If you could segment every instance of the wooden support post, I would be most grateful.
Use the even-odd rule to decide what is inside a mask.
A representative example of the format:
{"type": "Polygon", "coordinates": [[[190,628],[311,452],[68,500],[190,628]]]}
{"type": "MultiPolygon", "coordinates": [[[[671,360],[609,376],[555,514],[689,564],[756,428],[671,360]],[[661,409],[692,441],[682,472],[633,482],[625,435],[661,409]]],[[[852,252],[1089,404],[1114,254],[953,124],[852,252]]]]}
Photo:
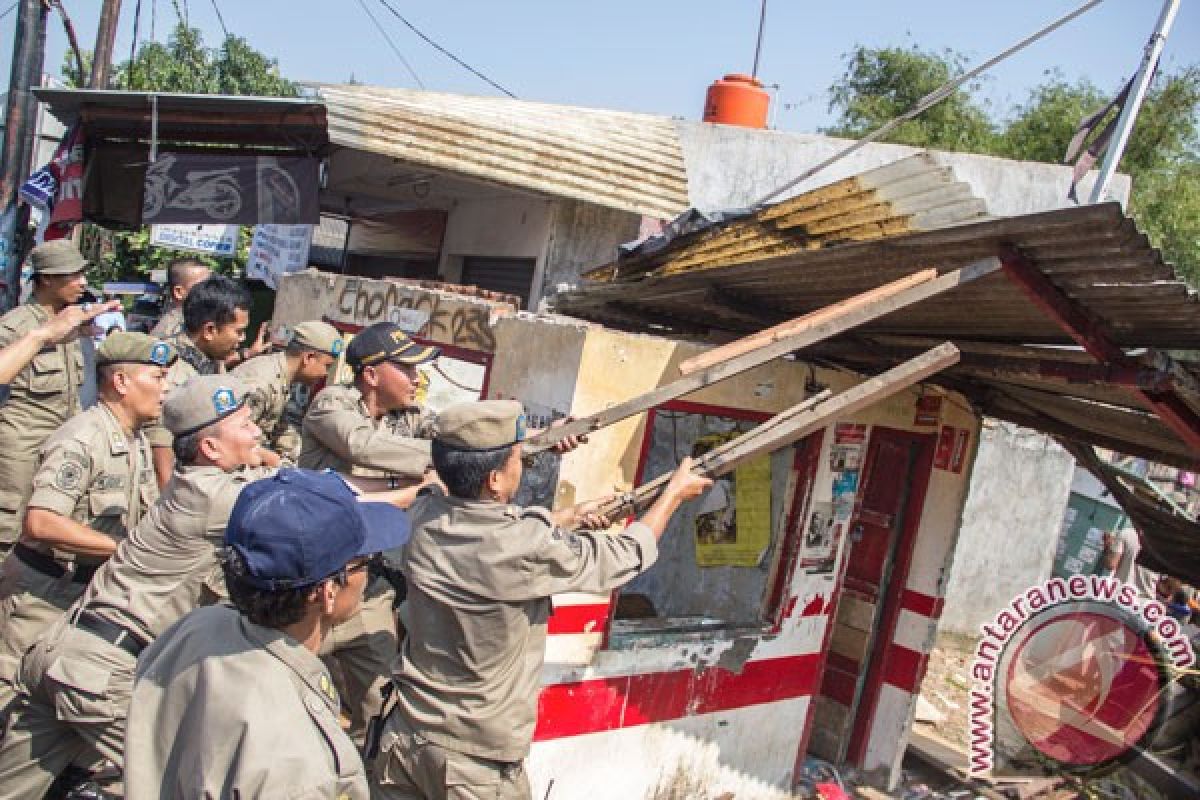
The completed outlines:
{"type": "MultiPolygon", "coordinates": [[[[696,472],[711,477],[725,475],[747,461],[790,445],[839,418],[856,412],[898,392],[956,363],[961,355],[952,343],[947,342],[830,398],[826,392],[811,398],[779,414],[739,437],[715,448],[697,461],[696,472]]],[[[630,492],[615,496],[600,507],[600,513],[610,516],[623,513],[639,513],[653,503],[671,476],[667,473],[630,492]]]]}
{"type": "Polygon", "coordinates": [[[723,360],[684,376],[677,380],[604,410],[538,434],[524,443],[525,453],[536,453],[547,449],[566,436],[587,434],[773,360],[787,354],[840,334],[884,315],[993,273],[1000,269],[1000,260],[988,258],[863,306],[854,308],[822,320],[798,334],[770,342],[761,347],[723,360]]]}
{"type": "Polygon", "coordinates": [[[784,339],[794,337],[813,329],[822,323],[894,296],[914,287],[937,278],[937,270],[927,269],[908,276],[742,338],[688,359],[679,365],[680,374],[686,375],[714,364],[784,339]]]}

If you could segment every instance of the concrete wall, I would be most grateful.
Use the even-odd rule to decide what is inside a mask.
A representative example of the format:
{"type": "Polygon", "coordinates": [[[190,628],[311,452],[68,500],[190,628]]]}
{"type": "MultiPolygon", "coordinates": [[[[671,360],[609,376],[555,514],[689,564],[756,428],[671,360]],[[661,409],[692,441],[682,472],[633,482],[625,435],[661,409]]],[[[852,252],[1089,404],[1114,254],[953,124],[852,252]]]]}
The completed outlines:
{"type": "Polygon", "coordinates": [[[613,260],[618,244],[638,238],[641,216],[632,213],[604,208],[575,200],[561,199],[556,202],[554,226],[543,273],[535,283],[534,297],[551,295],[559,284],[579,284],[581,272],[613,260]]]}
{"type": "Polygon", "coordinates": [[[1074,471],[1074,459],[1049,437],[1003,423],[991,422],[984,430],[963,515],[962,527],[949,578],[941,626],[947,631],[975,635],[981,624],[994,617],[995,613],[1021,591],[1050,577],[1074,471]]]}
{"type": "MultiPolygon", "coordinates": [[[[537,275],[543,266],[554,223],[554,201],[532,196],[511,195],[482,199],[464,199],[455,202],[449,213],[438,270],[443,280],[452,283],[461,283],[464,258],[472,256],[500,258],[534,259],[536,263],[533,285],[538,285],[537,275]]],[[[532,302],[536,304],[537,293],[531,293],[532,302]]]]}
{"type": "MultiPolygon", "coordinates": [[[[765,131],[679,120],[677,124],[688,175],[689,196],[693,205],[702,210],[716,210],[751,205],[768,193],[846,147],[850,141],[821,135],[765,131]]],[[[975,195],[985,199],[990,215],[1008,216],[1067,207],[1071,167],[1032,162],[1018,162],[989,156],[933,151],[937,162],[953,168],[957,178],[969,184],[975,195]]],[[[920,148],[888,144],[870,144],[785,193],[785,198],[921,152],[920,148]]],[[[1128,199],[1130,188],[1129,176],[1117,175],[1111,185],[1112,195],[1123,203],[1128,199]]],[[[1079,195],[1087,197],[1095,172],[1084,179],[1079,195]]]]}

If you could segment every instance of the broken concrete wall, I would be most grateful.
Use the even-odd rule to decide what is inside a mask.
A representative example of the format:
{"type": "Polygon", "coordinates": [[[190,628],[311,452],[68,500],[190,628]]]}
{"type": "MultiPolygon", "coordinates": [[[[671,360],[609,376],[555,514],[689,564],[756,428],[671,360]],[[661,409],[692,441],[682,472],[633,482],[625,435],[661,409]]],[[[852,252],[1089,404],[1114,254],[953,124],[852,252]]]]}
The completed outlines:
{"type": "MultiPolygon", "coordinates": [[[[540,282],[535,282],[535,293],[540,290],[540,296],[550,296],[560,284],[577,285],[583,271],[614,259],[619,244],[639,238],[640,215],[606,208],[575,200],[561,199],[556,202],[552,237],[540,282]]],[[[536,301],[530,305],[536,307],[536,301]]]]}
{"type": "Polygon", "coordinates": [[[979,628],[1022,591],[1049,579],[1074,472],[1074,459],[1050,437],[1004,423],[992,422],[985,428],[963,517],[963,524],[948,583],[941,627],[951,632],[978,636],[979,628]]]}

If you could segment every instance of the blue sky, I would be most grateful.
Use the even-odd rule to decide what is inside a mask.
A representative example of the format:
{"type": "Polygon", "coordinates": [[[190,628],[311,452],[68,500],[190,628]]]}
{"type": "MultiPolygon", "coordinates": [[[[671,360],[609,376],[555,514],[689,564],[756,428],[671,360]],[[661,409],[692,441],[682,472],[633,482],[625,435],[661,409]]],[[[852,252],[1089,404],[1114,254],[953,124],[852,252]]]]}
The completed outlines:
{"type": "MultiPolygon", "coordinates": [[[[750,71],[760,0],[592,0],[443,0],[439,3],[387,0],[426,33],[524,99],[699,118],[706,85],[725,72],[750,71]]],[[[780,85],[774,123],[782,129],[809,131],[829,122],[826,89],[842,73],[842,55],[858,43],[873,46],[917,44],[925,48],[952,48],[966,54],[971,64],[981,61],[1080,4],[1081,0],[906,0],[842,0],[834,3],[797,0],[769,0],[760,77],[780,85]]],[[[411,87],[415,82],[355,0],[216,0],[228,28],[278,60],[285,76],[296,80],[344,81],[352,76],[363,83],[411,87]]],[[[1069,79],[1087,76],[1104,89],[1114,89],[1135,69],[1162,4],[1157,0],[1107,0],[1098,7],[993,70],[983,90],[988,102],[1001,111],[1023,100],[1049,69],[1059,69],[1069,79]]],[[[383,24],[428,89],[469,94],[496,94],[491,88],[418,39],[376,0],[362,0],[383,24]]],[[[1200,3],[1184,1],[1167,45],[1164,62],[1169,69],[1200,61],[1200,3]]],[[[211,45],[223,37],[212,0],[178,0],[211,45]]],[[[93,45],[99,0],[64,0],[86,49],[93,45]]],[[[155,33],[161,41],[176,20],[171,0],[142,0],[141,38],[149,36],[151,8],[156,8],[155,33]]],[[[52,74],[58,70],[66,44],[57,16],[51,16],[46,65],[52,74]]],[[[117,44],[117,60],[128,58],[136,0],[124,0],[117,44]]],[[[0,64],[10,64],[15,13],[0,21],[0,64]]]]}

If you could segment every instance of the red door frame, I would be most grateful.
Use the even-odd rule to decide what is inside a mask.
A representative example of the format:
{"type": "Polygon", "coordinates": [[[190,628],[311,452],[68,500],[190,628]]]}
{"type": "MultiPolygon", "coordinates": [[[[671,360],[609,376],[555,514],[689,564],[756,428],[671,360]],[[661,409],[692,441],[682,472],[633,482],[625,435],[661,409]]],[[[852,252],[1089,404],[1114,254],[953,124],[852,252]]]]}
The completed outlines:
{"type": "MultiPolygon", "coordinates": [[[[936,434],[914,432],[878,426],[874,426],[871,433],[871,444],[864,465],[864,477],[857,496],[863,498],[868,483],[874,476],[865,472],[871,467],[880,442],[888,438],[905,440],[919,447],[911,472],[912,482],[904,511],[903,526],[894,550],[895,558],[882,595],[883,610],[873,635],[874,643],[869,659],[863,691],[855,709],[846,758],[847,763],[861,766],[875,717],[889,657],[893,648],[893,639],[901,608],[901,601],[907,581],[933,466],[936,434]]],[[[835,608],[830,622],[837,617],[835,608]]]]}

